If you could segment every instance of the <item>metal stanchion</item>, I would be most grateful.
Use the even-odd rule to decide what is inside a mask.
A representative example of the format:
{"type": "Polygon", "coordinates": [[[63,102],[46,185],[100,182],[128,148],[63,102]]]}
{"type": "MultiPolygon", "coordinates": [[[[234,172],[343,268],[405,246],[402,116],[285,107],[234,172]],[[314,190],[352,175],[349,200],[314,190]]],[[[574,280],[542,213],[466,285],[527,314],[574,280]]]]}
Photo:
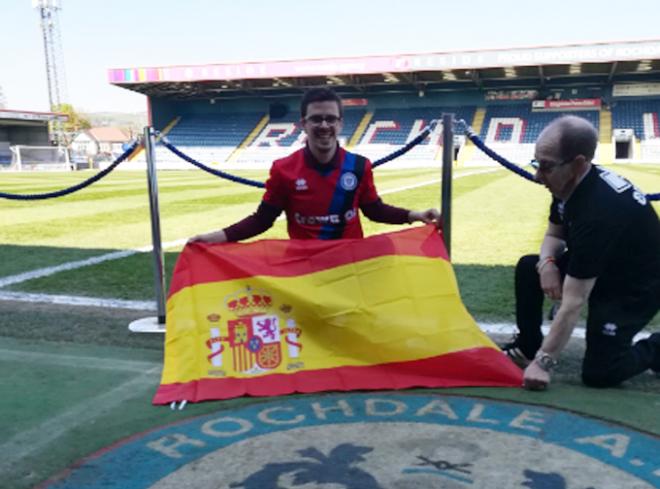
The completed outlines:
{"type": "Polygon", "coordinates": [[[159,213],[157,178],[155,160],[155,137],[152,127],[144,127],[144,145],[147,164],[147,175],[149,194],[151,224],[154,268],[154,282],[157,306],[157,317],[150,317],[137,320],[128,325],[131,332],[164,332],[166,319],[165,304],[165,286],[164,263],[161,236],[159,213]]]}
{"type": "Polygon", "coordinates": [[[442,118],[443,128],[443,152],[442,183],[441,205],[443,233],[445,244],[449,257],[451,257],[451,205],[452,183],[452,172],[454,157],[454,147],[453,143],[454,135],[453,129],[454,123],[454,114],[443,114],[442,118]]]}

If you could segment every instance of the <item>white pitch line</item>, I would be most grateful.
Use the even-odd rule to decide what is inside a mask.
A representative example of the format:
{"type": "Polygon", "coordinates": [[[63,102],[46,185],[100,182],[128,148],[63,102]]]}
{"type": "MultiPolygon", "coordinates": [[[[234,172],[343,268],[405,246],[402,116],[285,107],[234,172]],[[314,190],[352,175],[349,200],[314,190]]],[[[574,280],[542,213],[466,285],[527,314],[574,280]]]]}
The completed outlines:
{"type": "Polygon", "coordinates": [[[132,255],[137,252],[133,250],[125,250],[97,256],[83,260],[69,262],[60,265],[42,268],[11,276],[0,278],[0,288],[30,280],[51,275],[60,272],[75,269],[100,263],[105,261],[124,258],[132,255]]]}
{"type": "Polygon", "coordinates": [[[45,364],[51,366],[57,366],[70,367],[78,369],[94,369],[143,373],[161,363],[135,360],[115,359],[52,353],[45,353],[33,351],[19,350],[11,350],[0,347],[0,361],[23,362],[28,362],[32,364],[45,364]]]}
{"type": "Polygon", "coordinates": [[[5,301],[10,301],[36,303],[89,307],[96,307],[110,309],[122,309],[144,311],[156,311],[157,307],[155,301],[142,301],[111,299],[89,297],[45,294],[0,291],[0,300],[5,301]]]}
{"type": "MultiPolygon", "coordinates": [[[[488,334],[495,334],[512,335],[518,333],[518,330],[515,324],[511,323],[478,323],[481,330],[488,334]]],[[[586,331],[584,327],[576,327],[572,332],[571,337],[574,338],[584,339],[585,337],[586,331]]],[[[634,336],[634,341],[638,341],[649,337],[651,333],[643,331],[634,336]]],[[[543,325],[542,330],[544,335],[547,335],[550,330],[550,325],[543,325]]]]}
{"type": "Polygon", "coordinates": [[[17,434],[0,445],[0,473],[6,473],[21,459],[45,448],[60,437],[72,429],[103,415],[130,399],[141,395],[146,388],[154,389],[158,382],[158,375],[162,367],[158,366],[98,396],[78,404],[60,414],[53,417],[31,429],[17,434]]]}
{"type": "MultiPolygon", "coordinates": [[[[34,270],[11,276],[0,278],[0,288],[34,279],[52,275],[61,272],[98,264],[107,261],[125,258],[140,253],[148,252],[153,249],[151,245],[138,248],[113,252],[82,260],[69,262],[54,266],[34,270]]],[[[186,243],[187,239],[181,239],[161,244],[164,249],[180,246],[186,243]]]]}
{"type": "MultiPolygon", "coordinates": [[[[390,189],[379,192],[379,195],[385,195],[389,194],[422,187],[442,182],[442,178],[438,178],[428,181],[419,183],[393,189],[390,189]]],[[[461,178],[478,174],[494,172],[501,168],[487,168],[489,169],[478,170],[470,172],[463,173],[454,176],[452,180],[460,179],[461,178]]]]}

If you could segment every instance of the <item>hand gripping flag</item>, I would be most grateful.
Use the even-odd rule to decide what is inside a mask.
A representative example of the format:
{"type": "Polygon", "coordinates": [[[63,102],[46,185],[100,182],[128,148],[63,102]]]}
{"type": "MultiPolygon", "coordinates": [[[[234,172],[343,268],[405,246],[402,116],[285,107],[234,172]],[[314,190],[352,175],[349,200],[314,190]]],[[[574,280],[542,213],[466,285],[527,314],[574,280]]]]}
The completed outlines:
{"type": "Polygon", "coordinates": [[[498,386],[521,386],[521,371],[503,355],[479,328],[462,303],[453,271],[440,234],[430,225],[359,239],[325,241],[313,240],[273,240],[215,245],[188,244],[181,254],[175,268],[167,304],[165,363],[161,383],[153,401],[156,405],[185,400],[191,402],[244,396],[271,396],[297,392],[341,391],[364,389],[397,389],[413,387],[498,386]]]}

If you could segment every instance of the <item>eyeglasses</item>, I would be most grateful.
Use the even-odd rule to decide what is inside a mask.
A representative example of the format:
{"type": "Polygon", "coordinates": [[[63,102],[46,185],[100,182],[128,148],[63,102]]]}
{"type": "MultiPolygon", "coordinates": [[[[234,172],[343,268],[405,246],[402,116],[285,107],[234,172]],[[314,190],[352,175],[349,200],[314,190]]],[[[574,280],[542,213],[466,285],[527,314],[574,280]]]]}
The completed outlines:
{"type": "Polygon", "coordinates": [[[322,115],[316,114],[309,116],[305,117],[305,121],[306,121],[314,125],[321,125],[325,121],[329,125],[334,125],[338,123],[342,118],[334,115],[322,115]]]}
{"type": "Polygon", "coordinates": [[[570,158],[558,163],[556,162],[550,162],[534,159],[530,160],[530,164],[534,170],[538,171],[545,174],[549,174],[558,168],[562,166],[572,162],[576,157],[572,157],[570,158]]]}

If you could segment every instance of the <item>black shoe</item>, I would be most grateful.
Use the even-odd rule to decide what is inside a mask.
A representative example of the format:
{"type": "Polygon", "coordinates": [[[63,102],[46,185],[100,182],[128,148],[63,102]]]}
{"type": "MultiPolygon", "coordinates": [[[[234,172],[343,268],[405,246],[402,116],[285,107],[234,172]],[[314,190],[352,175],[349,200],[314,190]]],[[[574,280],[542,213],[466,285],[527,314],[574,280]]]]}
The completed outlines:
{"type": "Polygon", "coordinates": [[[513,339],[509,342],[500,346],[502,352],[510,358],[516,365],[522,369],[524,369],[533,361],[526,356],[520,348],[519,339],[517,335],[514,335],[513,339]]]}

